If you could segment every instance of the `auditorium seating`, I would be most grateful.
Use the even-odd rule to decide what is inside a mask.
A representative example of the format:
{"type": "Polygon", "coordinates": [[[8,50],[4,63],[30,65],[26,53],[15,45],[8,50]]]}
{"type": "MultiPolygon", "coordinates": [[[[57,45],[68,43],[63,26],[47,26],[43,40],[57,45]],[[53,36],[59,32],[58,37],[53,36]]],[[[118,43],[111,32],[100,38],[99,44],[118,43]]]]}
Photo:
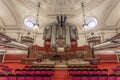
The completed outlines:
{"type": "Polygon", "coordinates": [[[107,80],[108,74],[102,74],[100,75],[99,76],[99,80],[107,80]]]}
{"type": "Polygon", "coordinates": [[[23,68],[16,69],[15,68],[14,73],[6,73],[8,74],[4,73],[1,73],[0,76],[0,80],[52,80],[52,76],[54,75],[54,70],[55,72],[54,66],[26,66],[23,68]]]}
{"type": "Polygon", "coordinates": [[[52,79],[51,75],[46,75],[34,74],[36,75],[28,74],[24,75],[20,74],[7,74],[9,75],[0,74],[0,80],[52,80],[52,79]]]}
{"type": "MultiPolygon", "coordinates": [[[[25,66],[24,68],[16,69],[15,68],[14,73],[5,74],[1,73],[0,76],[0,80],[53,80],[54,73],[55,69],[54,66],[49,67],[51,66],[25,66]]],[[[101,69],[96,66],[68,66],[68,69],[67,69],[69,77],[70,77],[70,80],[120,80],[120,75],[114,74],[110,74],[108,73],[108,69],[101,69]]]]}
{"type": "MultiPolygon", "coordinates": [[[[5,74],[1,73],[0,76],[0,80],[52,80],[52,77],[54,74],[55,69],[54,68],[56,67],[52,66],[25,66],[24,68],[20,68],[16,69],[13,71],[11,71],[15,73],[13,74],[14,73],[10,73],[8,74],[9,73],[5,74]]],[[[4,65],[0,65],[3,67],[4,67],[4,65]]],[[[8,69],[8,66],[7,67],[8,69]]]]}
{"type": "Polygon", "coordinates": [[[72,80],[120,80],[120,75],[112,74],[98,74],[100,75],[95,74],[89,75],[91,74],[84,74],[80,75],[73,75],[71,79],[72,80]]]}
{"type": "Polygon", "coordinates": [[[118,74],[119,75],[115,74],[110,74],[108,73],[108,69],[101,69],[96,66],[95,67],[93,66],[78,66],[80,67],[76,66],[75,67],[73,66],[68,66],[68,73],[71,79],[72,80],[120,80],[120,75],[118,74]]]}

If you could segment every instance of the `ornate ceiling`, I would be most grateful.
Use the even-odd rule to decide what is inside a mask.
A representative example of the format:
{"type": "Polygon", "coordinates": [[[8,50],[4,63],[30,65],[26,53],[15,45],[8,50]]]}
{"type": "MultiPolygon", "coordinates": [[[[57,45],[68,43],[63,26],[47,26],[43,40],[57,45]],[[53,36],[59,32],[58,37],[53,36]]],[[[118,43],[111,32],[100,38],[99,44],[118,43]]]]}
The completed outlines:
{"type": "Polygon", "coordinates": [[[16,30],[21,31],[19,30],[26,31],[30,31],[34,32],[33,30],[29,30],[25,28],[24,23],[24,19],[29,16],[36,16],[37,10],[37,5],[39,1],[41,4],[40,11],[39,15],[40,13],[39,19],[40,29],[39,33],[42,33],[45,26],[46,25],[52,22],[56,21],[56,20],[55,16],[59,14],[64,14],[71,18],[67,18],[67,22],[69,22],[77,26],[79,30],[78,29],[79,33],[83,31],[81,28],[81,26],[83,23],[83,19],[82,12],[83,14],[81,7],[81,2],[84,1],[85,3],[85,11],[86,17],[94,17],[98,20],[98,24],[96,29],[92,29],[95,30],[115,30],[120,29],[120,10],[119,12],[120,4],[120,0],[0,0],[0,29],[12,30],[16,30]]]}
{"type": "Polygon", "coordinates": [[[69,16],[73,16],[78,15],[82,12],[81,6],[81,2],[85,1],[83,2],[85,2],[85,7],[86,11],[89,11],[94,9],[100,5],[104,2],[106,1],[104,0],[17,0],[19,3],[27,8],[32,9],[30,10],[36,11],[37,9],[37,5],[40,1],[41,5],[40,10],[40,13],[46,16],[55,16],[59,14],[64,14],[69,16]]]}

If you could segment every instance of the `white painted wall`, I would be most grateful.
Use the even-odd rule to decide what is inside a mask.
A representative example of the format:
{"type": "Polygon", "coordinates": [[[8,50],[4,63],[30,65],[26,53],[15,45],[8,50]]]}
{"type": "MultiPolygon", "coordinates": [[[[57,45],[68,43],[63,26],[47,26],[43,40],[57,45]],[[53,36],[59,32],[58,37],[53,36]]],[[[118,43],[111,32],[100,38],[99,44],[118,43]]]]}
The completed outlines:
{"type": "Polygon", "coordinates": [[[106,41],[104,40],[109,39],[117,34],[115,30],[104,30],[103,32],[102,30],[103,41],[106,41]]]}
{"type": "Polygon", "coordinates": [[[44,46],[43,34],[37,34],[36,37],[34,44],[41,46],[44,46]]]}
{"type": "Polygon", "coordinates": [[[78,35],[79,39],[76,41],[78,42],[78,46],[88,45],[87,44],[87,42],[84,34],[80,34],[78,35]]]}
{"type": "Polygon", "coordinates": [[[18,39],[18,35],[17,32],[5,32],[5,34],[13,39],[17,40],[18,39]]]}

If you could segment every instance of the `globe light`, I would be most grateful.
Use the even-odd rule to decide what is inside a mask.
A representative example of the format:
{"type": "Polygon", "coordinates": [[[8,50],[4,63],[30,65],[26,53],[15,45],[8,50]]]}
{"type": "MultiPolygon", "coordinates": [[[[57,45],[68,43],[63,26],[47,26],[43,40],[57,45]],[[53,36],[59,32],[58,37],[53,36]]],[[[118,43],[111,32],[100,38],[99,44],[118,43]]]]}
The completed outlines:
{"type": "Polygon", "coordinates": [[[88,29],[92,29],[96,27],[97,26],[97,22],[96,18],[92,17],[88,17],[86,20],[86,24],[88,25],[88,29]]]}
{"type": "Polygon", "coordinates": [[[24,21],[25,27],[30,28],[34,27],[35,22],[36,24],[36,19],[34,17],[28,16],[30,17],[26,17],[24,21]]]}

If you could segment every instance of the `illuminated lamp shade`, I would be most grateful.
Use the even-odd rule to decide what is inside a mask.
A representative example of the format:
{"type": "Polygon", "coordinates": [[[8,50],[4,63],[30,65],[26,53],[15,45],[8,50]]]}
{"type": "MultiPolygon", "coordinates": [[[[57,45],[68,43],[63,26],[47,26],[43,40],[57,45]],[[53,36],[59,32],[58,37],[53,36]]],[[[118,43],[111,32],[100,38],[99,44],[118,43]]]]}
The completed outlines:
{"type": "Polygon", "coordinates": [[[30,17],[26,17],[24,21],[25,27],[29,28],[33,28],[35,23],[36,23],[36,18],[34,17],[28,16],[30,17]]]}
{"type": "Polygon", "coordinates": [[[97,19],[93,17],[88,17],[86,20],[87,27],[85,28],[90,29],[92,29],[96,27],[97,25],[97,19]]]}

